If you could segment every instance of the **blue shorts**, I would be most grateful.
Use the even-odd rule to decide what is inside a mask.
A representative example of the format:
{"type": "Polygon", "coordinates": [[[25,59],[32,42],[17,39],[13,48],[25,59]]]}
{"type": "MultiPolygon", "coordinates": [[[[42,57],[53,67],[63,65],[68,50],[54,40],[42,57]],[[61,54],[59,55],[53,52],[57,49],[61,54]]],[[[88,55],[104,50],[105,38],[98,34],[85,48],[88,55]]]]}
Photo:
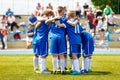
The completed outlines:
{"type": "Polygon", "coordinates": [[[80,58],[81,54],[81,45],[79,44],[74,44],[70,45],[70,52],[69,56],[72,57],[72,54],[77,54],[78,58],[80,58]]]}
{"type": "MultiPolygon", "coordinates": [[[[77,55],[78,60],[81,56],[81,54],[77,54],[77,55]]],[[[70,52],[69,56],[71,60],[72,58],[72,54],[70,52]]]]}
{"type": "Polygon", "coordinates": [[[82,45],[82,51],[84,56],[92,56],[94,49],[94,41],[91,37],[91,39],[89,39],[89,41],[83,44],[82,45]]]}
{"type": "Polygon", "coordinates": [[[73,44],[71,45],[70,43],[70,53],[76,54],[80,54],[81,52],[81,45],[79,44],[73,44]]]}
{"type": "Polygon", "coordinates": [[[67,49],[65,39],[64,37],[51,37],[50,42],[50,53],[53,54],[62,54],[67,52],[67,49]]]}
{"type": "Polygon", "coordinates": [[[34,54],[38,54],[38,44],[33,44],[33,52],[34,54]]]}
{"type": "Polygon", "coordinates": [[[48,41],[38,41],[40,42],[36,42],[38,43],[33,45],[33,49],[34,53],[39,55],[40,56],[47,56],[48,54],[48,41]]]}

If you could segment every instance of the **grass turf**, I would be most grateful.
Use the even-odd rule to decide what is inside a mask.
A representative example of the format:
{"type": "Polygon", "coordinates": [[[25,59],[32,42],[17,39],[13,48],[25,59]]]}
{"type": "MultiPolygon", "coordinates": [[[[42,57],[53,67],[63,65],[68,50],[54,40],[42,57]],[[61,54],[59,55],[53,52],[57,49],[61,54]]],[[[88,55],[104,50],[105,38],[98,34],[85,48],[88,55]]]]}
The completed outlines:
{"type": "MultiPolygon", "coordinates": [[[[76,75],[63,75],[57,74],[59,75],[47,74],[40,74],[34,73],[33,68],[33,55],[0,55],[0,80],[120,80],[120,54],[96,54],[94,55],[93,56],[92,70],[94,71],[88,74],[76,75]]],[[[52,70],[52,65],[51,60],[52,62],[52,56],[49,56],[47,59],[47,67],[52,70]]],[[[69,62],[68,65],[70,64],[69,62]]]]}

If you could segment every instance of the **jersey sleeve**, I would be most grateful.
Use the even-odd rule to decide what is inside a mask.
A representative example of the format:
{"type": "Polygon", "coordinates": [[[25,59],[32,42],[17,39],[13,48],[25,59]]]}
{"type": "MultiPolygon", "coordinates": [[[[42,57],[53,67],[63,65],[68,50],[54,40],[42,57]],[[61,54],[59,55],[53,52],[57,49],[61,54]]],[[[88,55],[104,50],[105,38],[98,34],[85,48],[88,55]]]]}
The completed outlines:
{"type": "Polygon", "coordinates": [[[62,18],[62,23],[65,23],[69,20],[65,17],[62,18]]]}

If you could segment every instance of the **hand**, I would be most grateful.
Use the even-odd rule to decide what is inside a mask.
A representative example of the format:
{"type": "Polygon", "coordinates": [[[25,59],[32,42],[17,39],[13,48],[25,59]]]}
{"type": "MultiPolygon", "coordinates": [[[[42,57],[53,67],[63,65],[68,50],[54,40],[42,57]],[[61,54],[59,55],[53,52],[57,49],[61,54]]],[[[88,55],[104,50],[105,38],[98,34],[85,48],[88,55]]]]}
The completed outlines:
{"type": "Polygon", "coordinates": [[[63,16],[56,16],[55,19],[59,19],[63,16]]]}
{"type": "Polygon", "coordinates": [[[79,20],[81,19],[77,16],[76,18],[75,16],[75,20],[81,21],[79,20]]]}
{"type": "Polygon", "coordinates": [[[79,23],[79,20],[76,20],[77,23],[79,23]]]}
{"type": "Polygon", "coordinates": [[[55,24],[57,25],[61,24],[57,21],[55,21],[55,24]]]}
{"type": "Polygon", "coordinates": [[[78,16],[77,20],[80,22],[80,18],[78,16]]]}

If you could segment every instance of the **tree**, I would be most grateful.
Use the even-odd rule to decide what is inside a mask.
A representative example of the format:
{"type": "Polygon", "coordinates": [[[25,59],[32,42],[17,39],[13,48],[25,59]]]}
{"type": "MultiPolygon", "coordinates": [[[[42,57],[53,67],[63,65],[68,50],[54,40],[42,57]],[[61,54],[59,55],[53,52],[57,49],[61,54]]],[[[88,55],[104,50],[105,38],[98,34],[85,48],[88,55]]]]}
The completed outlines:
{"type": "Polygon", "coordinates": [[[93,4],[96,6],[101,6],[102,8],[103,9],[104,9],[106,4],[109,4],[114,12],[116,13],[120,13],[120,0],[92,0],[93,4]]]}

